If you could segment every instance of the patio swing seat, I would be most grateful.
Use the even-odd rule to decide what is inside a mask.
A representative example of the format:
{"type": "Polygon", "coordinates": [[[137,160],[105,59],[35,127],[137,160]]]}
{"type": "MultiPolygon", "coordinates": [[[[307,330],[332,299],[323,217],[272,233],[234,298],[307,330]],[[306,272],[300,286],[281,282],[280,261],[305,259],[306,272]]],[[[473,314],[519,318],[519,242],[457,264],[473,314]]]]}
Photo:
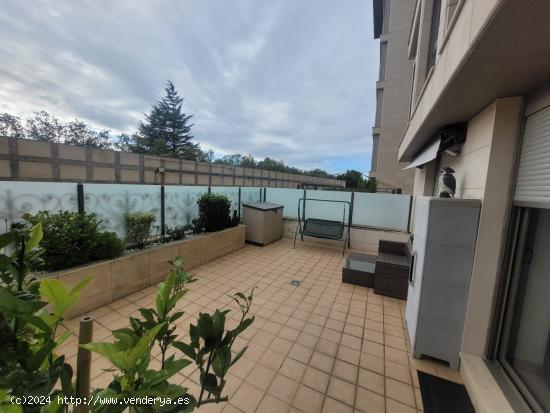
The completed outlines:
{"type": "Polygon", "coordinates": [[[294,247],[295,247],[298,234],[303,242],[305,236],[333,240],[339,240],[343,241],[343,247],[342,254],[345,253],[346,244],[349,244],[350,234],[350,227],[349,222],[346,229],[345,217],[346,215],[346,205],[348,205],[348,211],[350,206],[350,201],[306,198],[300,198],[298,204],[298,224],[294,236],[294,247]],[[340,203],[344,205],[343,210],[342,221],[331,220],[315,218],[305,218],[306,212],[306,201],[311,202],[340,203]]]}
{"type": "Polygon", "coordinates": [[[305,220],[304,227],[302,233],[304,235],[313,237],[320,238],[335,240],[341,240],[343,236],[345,227],[343,223],[338,221],[329,220],[321,219],[309,218],[305,220]]]}

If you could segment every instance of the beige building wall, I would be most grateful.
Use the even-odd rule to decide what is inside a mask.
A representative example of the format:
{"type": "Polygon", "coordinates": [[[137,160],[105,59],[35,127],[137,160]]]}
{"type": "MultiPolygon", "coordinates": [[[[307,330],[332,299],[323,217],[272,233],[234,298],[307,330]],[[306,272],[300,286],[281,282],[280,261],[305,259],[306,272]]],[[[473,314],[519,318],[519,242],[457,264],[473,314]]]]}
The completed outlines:
{"type": "MultiPolygon", "coordinates": [[[[466,140],[458,156],[452,157],[445,154],[440,158],[441,166],[450,166],[454,169],[457,182],[456,197],[482,199],[482,204],[477,243],[473,266],[471,283],[461,351],[462,364],[461,371],[477,411],[511,411],[506,399],[494,381],[489,384],[491,375],[480,372],[478,363],[484,365],[483,358],[487,351],[490,334],[498,283],[504,251],[509,215],[517,149],[519,145],[523,115],[523,97],[513,97],[496,100],[469,121],[466,140]],[[488,385],[491,390],[480,395],[479,391],[488,385]],[[471,372],[473,367],[476,371],[475,375],[471,372]]],[[[421,169],[416,169],[415,178],[415,195],[430,195],[430,189],[438,175],[434,162],[421,169]]],[[[436,182],[434,194],[439,192],[436,182]]]]}
{"type": "Polygon", "coordinates": [[[404,194],[412,194],[414,179],[414,171],[409,170],[405,171],[401,170],[408,164],[398,162],[397,156],[401,139],[409,117],[411,87],[412,83],[413,67],[407,56],[407,49],[408,37],[414,9],[414,1],[406,0],[390,0],[389,21],[384,22],[384,29],[380,36],[381,52],[381,63],[380,78],[376,85],[377,93],[381,100],[377,107],[379,123],[373,127],[373,137],[378,136],[378,143],[373,145],[373,161],[371,167],[375,168],[368,174],[379,181],[379,187],[401,188],[404,194]]]}

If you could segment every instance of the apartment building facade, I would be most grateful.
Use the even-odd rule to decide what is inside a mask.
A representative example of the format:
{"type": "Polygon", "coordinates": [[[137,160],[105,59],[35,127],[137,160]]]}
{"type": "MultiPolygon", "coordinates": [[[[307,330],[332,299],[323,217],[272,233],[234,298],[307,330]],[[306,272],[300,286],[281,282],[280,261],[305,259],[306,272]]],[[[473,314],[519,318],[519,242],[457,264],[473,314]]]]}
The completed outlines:
{"type": "Polygon", "coordinates": [[[370,176],[376,178],[380,189],[400,189],[403,193],[412,194],[414,178],[414,171],[402,169],[408,165],[398,161],[398,150],[403,131],[408,121],[413,70],[413,65],[407,56],[408,36],[414,10],[414,1],[408,0],[373,0],[374,20],[374,37],[380,40],[380,53],[379,78],[376,84],[376,109],[375,122],[372,132],[373,146],[370,176]]]}
{"type": "Polygon", "coordinates": [[[416,0],[408,37],[407,56],[415,66],[408,123],[404,129],[398,152],[399,162],[409,162],[414,174],[414,196],[431,196],[439,194],[438,171],[446,165],[454,169],[457,183],[456,196],[483,200],[461,349],[461,374],[477,412],[550,412],[550,201],[550,1],[543,0],[416,0]]]}

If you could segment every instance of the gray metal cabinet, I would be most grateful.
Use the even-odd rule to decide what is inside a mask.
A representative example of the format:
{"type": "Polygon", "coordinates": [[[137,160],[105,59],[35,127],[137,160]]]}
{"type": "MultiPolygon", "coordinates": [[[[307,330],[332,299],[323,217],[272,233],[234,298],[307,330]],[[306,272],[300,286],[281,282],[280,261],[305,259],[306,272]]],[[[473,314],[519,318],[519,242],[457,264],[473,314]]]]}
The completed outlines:
{"type": "Polygon", "coordinates": [[[426,355],[447,361],[452,368],[459,369],[459,354],[466,312],[477,234],[481,202],[476,200],[418,197],[415,204],[414,238],[412,252],[413,261],[411,265],[406,311],[407,328],[411,339],[411,348],[414,358],[426,355]]]}

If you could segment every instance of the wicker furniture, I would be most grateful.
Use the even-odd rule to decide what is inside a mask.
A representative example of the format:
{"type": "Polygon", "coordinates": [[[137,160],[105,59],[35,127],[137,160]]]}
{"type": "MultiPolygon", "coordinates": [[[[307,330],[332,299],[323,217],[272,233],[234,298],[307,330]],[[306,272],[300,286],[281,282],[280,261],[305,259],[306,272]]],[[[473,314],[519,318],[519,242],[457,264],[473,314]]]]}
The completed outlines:
{"type": "Polygon", "coordinates": [[[406,299],[408,290],[408,281],[411,258],[411,248],[409,243],[380,240],[379,243],[379,254],[376,263],[374,282],[374,293],[401,299],[406,299]]]}
{"type": "Polygon", "coordinates": [[[350,284],[359,285],[371,288],[373,287],[374,273],[376,265],[376,261],[377,257],[373,255],[358,253],[352,253],[347,258],[345,267],[342,270],[342,281],[350,284]]]}

